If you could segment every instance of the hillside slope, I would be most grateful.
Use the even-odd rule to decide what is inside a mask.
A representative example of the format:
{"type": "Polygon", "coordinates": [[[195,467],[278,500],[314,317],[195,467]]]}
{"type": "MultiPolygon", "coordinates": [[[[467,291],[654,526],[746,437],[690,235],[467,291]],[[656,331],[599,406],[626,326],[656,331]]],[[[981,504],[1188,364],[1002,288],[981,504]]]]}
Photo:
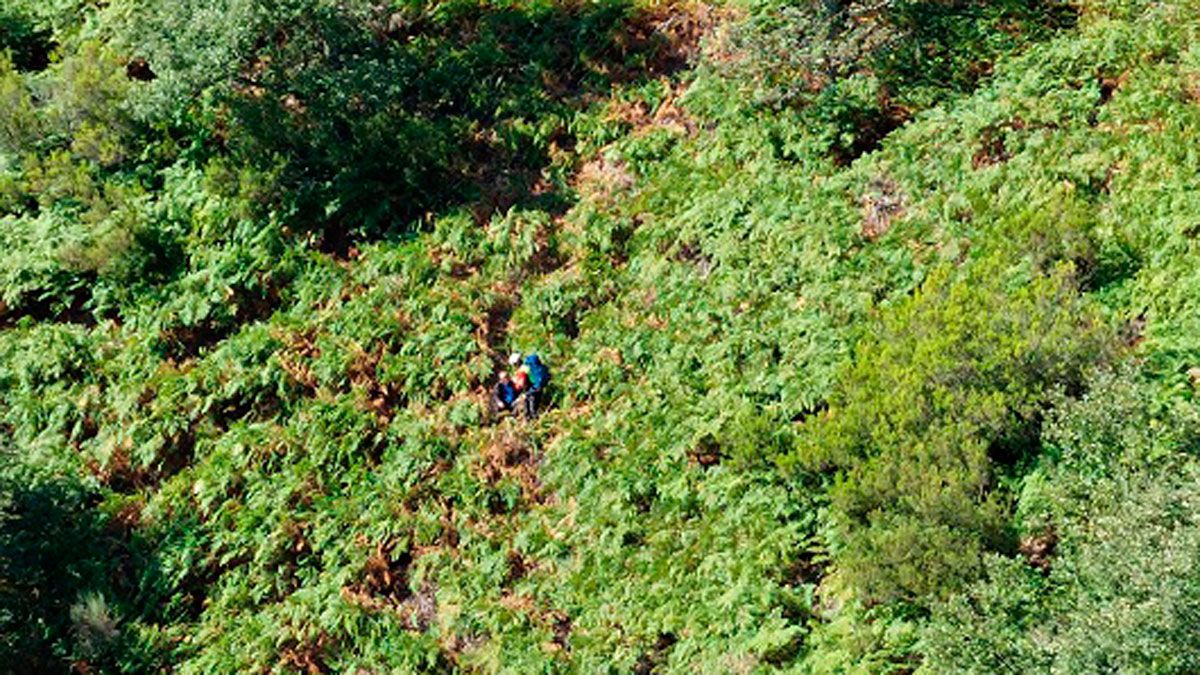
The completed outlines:
{"type": "Polygon", "coordinates": [[[1196,3],[893,3],[885,5],[498,2],[60,2],[0,9],[0,291],[0,661],[17,672],[764,672],[1192,672],[1200,666],[1193,619],[1200,610],[1200,461],[1197,222],[1200,205],[1200,57],[1196,3]],[[538,351],[555,372],[549,409],[531,423],[490,412],[488,389],[510,350],[538,351]]]}

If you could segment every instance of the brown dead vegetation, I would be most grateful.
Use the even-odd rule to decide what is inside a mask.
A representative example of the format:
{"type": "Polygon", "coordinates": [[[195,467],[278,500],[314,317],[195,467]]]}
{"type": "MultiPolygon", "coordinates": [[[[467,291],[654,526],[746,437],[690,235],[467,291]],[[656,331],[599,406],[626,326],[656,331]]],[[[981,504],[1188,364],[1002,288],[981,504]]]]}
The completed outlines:
{"type": "Polygon", "coordinates": [[[523,556],[520,552],[514,550],[507,553],[506,557],[507,569],[502,587],[510,588],[518,581],[525,577],[536,565],[523,556]]]}
{"type": "Polygon", "coordinates": [[[505,342],[508,332],[509,324],[515,305],[514,298],[510,295],[501,294],[497,296],[482,316],[475,319],[476,327],[475,336],[478,346],[498,365],[503,362],[505,342]]]}
{"type": "Polygon", "coordinates": [[[987,127],[980,133],[980,144],[972,158],[972,168],[977,169],[1005,162],[1010,156],[1006,147],[1002,129],[997,127],[987,127]]]}
{"type": "Polygon", "coordinates": [[[461,634],[455,633],[439,640],[443,654],[453,667],[465,670],[461,663],[462,657],[482,647],[488,640],[486,635],[478,633],[461,634]]]}
{"type": "MultiPolygon", "coordinates": [[[[686,86],[682,84],[671,85],[669,76],[683,69],[699,55],[702,39],[726,16],[705,3],[686,0],[639,10],[627,19],[622,29],[613,34],[614,52],[624,57],[639,56],[628,60],[638,63],[637,68],[625,65],[626,58],[585,60],[586,69],[603,76],[616,85],[648,76],[659,76],[670,91],[666,100],[652,113],[648,110],[636,111],[641,104],[628,104],[629,110],[624,111],[635,128],[671,126],[692,134],[696,125],[675,103],[686,86]]],[[[477,223],[486,224],[495,213],[503,212],[527,197],[545,200],[556,192],[539,167],[522,165],[511,156],[493,130],[482,130],[473,138],[471,166],[476,168],[470,177],[481,193],[471,209],[477,223]]],[[[577,76],[563,77],[559,71],[547,70],[542,73],[543,87],[553,98],[585,105],[597,100],[597,92],[582,89],[577,76]]],[[[595,181],[599,185],[621,185],[629,182],[628,173],[622,165],[607,166],[602,158],[585,163],[574,187],[595,181]]],[[[574,139],[564,127],[550,141],[550,156],[560,155],[574,148],[574,139]]],[[[608,193],[608,188],[600,188],[601,195],[608,193]]]]}
{"type": "Polygon", "coordinates": [[[408,630],[416,632],[425,632],[436,622],[438,609],[436,584],[431,579],[424,579],[416,591],[411,588],[410,572],[415,561],[430,550],[410,547],[399,549],[393,540],[377,543],[372,554],[368,557],[359,581],[342,588],[341,595],[344,600],[369,612],[392,612],[398,616],[402,625],[408,630]]]}
{"type": "Polygon", "coordinates": [[[370,349],[364,349],[356,343],[353,347],[354,355],[347,373],[352,386],[359,387],[365,392],[368,407],[382,423],[390,420],[396,406],[402,403],[403,393],[393,383],[381,381],[378,374],[378,365],[387,351],[386,345],[380,342],[370,349]]]}
{"type": "Polygon", "coordinates": [[[134,463],[132,455],[133,439],[128,436],[108,441],[103,452],[107,457],[101,460],[94,457],[87,459],[85,465],[88,472],[106,486],[118,492],[131,493],[156,485],[191,464],[196,446],[196,423],[194,419],[186,427],[160,437],[160,449],[150,464],[134,463]]]}
{"type": "Polygon", "coordinates": [[[1015,131],[1055,130],[1059,128],[1058,124],[1053,122],[1031,123],[1019,116],[1015,116],[1008,120],[985,127],[980,133],[980,145],[971,159],[973,168],[978,169],[1004,162],[1010,157],[1005,138],[1008,132],[1015,131]]]}
{"type": "Polygon", "coordinates": [[[544,499],[541,483],[538,473],[541,458],[520,434],[513,424],[505,424],[495,429],[491,439],[484,446],[476,466],[476,475],[489,485],[494,486],[504,479],[509,478],[515,479],[521,486],[523,496],[531,502],[542,503],[544,499]]]}
{"type": "Polygon", "coordinates": [[[109,530],[115,534],[126,535],[132,532],[141,524],[143,511],[145,507],[145,497],[139,497],[125,501],[107,523],[109,530]]]}
{"type": "Polygon", "coordinates": [[[333,642],[326,633],[322,632],[313,640],[291,640],[281,648],[280,654],[281,666],[287,670],[303,672],[312,675],[331,672],[324,660],[325,653],[331,647],[333,642]]]}
{"type": "Polygon", "coordinates": [[[412,559],[411,550],[408,546],[397,552],[394,540],[377,543],[374,550],[367,560],[357,590],[376,601],[398,604],[410,596],[408,572],[412,559]]]}
{"type": "MultiPolygon", "coordinates": [[[[657,129],[668,129],[680,134],[689,136],[696,133],[698,123],[680,106],[679,99],[687,88],[686,83],[673,83],[666,77],[659,80],[666,93],[665,98],[652,109],[643,99],[623,100],[613,97],[607,104],[606,118],[610,121],[618,121],[630,126],[630,135],[636,135],[657,129]]],[[[581,164],[570,182],[571,188],[584,199],[603,205],[614,205],[618,199],[636,186],[636,177],[625,162],[608,157],[606,149],[602,149],[596,156],[581,164]]]]}
{"type": "Polygon", "coordinates": [[[906,206],[906,198],[895,181],[886,176],[879,176],[872,180],[867,193],[862,196],[863,216],[860,234],[869,241],[874,241],[888,232],[894,221],[904,215],[906,206]]]}
{"type": "Polygon", "coordinates": [[[282,369],[295,381],[311,393],[316,390],[318,382],[308,362],[320,355],[320,349],[315,343],[317,328],[310,328],[304,331],[284,336],[276,335],[286,343],[286,347],[275,353],[282,369]]]}
{"type": "Polygon", "coordinates": [[[696,133],[697,124],[694,118],[682,108],[679,100],[685,92],[688,86],[686,82],[672,83],[667,77],[659,80],[666,94],[664,99],[652,110],[643,99],[623,101],[614,97],[607,105],[606,118],[610,121],[620,121],[630,126],[632,136],[652,129],[663,128],[689,135],[696,133]]]}
{"type": "MultiPolygon", "coordinates": [[[[670,129],[689,136],[697,132],[697,122],[681,106],[679,100],[687,89],[687,82],[672,82],[670,75],[685,67],[699,56],[703,38],[732,16],[729,11],[715,9],[704,2],[685,1],[672,2],[642,10],[631,19],[628,33],[623,39],[629,42],[625,49],[633,49],[633,44],[659,43],[645,70],[651,74],[657,75],[666,95],[653,109],[643,100],[623,101],[614,96],[607,103],[607,119],[629,124],[632,136],[655,129],[670,129]]],[[[583,163],[571,182],[571,187],[584,198],[603,204],[610,204],[636,184],[636,179],[624,161],[607,159],[603,150],[598,155],[583,163]]]]}
{"type": "Polygon", "coordinates": [[[641,9],[633,15],[627,28],[629,32],[621,39],[635,45],[658,42],[647,65],[647,71],[653,74],[670,74],[687,67],[700,53],[703,38],[728,17],[727,11],[715,8],[707,3],[690,0],[679,0],[641,9]]]}
{"type": "MultiPolygon", "coordinates": [[[[382,424],[390,420],[396,406],[402,404],[402,394],[394,384],[380,380],[377,367],[387,352],[387,345],[383,342],[376,342],[368,349],[354,342],[348,347],[352,357],[345,373],[349,385],[363,390],[367,408],[376,415],[382,424]]],[[[276,334],[277,338],[286,343],[285,347],[276,352],[276,357],[282,369],[311,396],[315,394],[320,384],[311,366],[311,361],[319,357],[322,352],[316,342],[318,332],[316,328],[310,328],[303,331],[289,334],[276,334]]]]}
{"type": "MultiPolygon", "coordinates": [[[[451,259],[447,273],[450,278],[457,280],[465,280],[475,276],[479,273],[479,267],[476,265],[469,265],[461,261],[451,259]]],[[[440,265],[443,258],[437,254],[437,250],[435,248],[431,253],[431,258],[435,264],[440,265]]]]}
{"type": "Polygon", "coordinates": [[[552,638],[541,646],[548,652],[570,652],[569,640],[573,625],[572,619],[564,612],[537,600],[533,596],[526,594],[505,593],[499,600],[499,604],[509,611],[525,615],[534,624],[550,632],[552,638]]]}
{"type": "Polygon", "coordinates": [[[557,610],[552,610],[546,614],[551,623],[551,628],[553,636],[549,648],[552,652],[560,650],[566,652],[570,651],[569,639],[572,628],[572,621],[568,615],[561,611],[557,610]]]}
{"type": "Polygon", "coordinates": [[[573,186],[583,199],[603,205],[613,205],[621,194],[629,190],[636,184],[636,180],[626,163],[620,160],[611,160],[602,154],[582,165],[573,179],[573,186]]]}
{"type": "Polygon", "coordinates": [[[1057,547],[1058,539],[1057,534],[1052,530],[1048,529],[1036,535],[1030,535],[1022,538],[1019,544],[1019,552],[1025,557],[1028,564],[1044,573],[1049,573],[1051,567],[1052,559],[1057,547]]]}
{"type": "Polygon", "coordinates": [[[713,436],[709,435],[705,435],[686,453],[690,462],[702,468],[708,468],[717,465],[726,457],[719,444],[713,436]]]}

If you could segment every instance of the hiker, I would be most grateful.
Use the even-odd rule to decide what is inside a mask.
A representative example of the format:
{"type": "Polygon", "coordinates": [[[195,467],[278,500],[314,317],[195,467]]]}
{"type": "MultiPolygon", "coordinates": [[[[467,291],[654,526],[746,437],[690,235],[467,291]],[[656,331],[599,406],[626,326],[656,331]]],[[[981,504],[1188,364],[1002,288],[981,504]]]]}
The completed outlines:
{"type": "Polygon", "coordinates": [[[501,371],[497,382],[493,391],[494,397],[494,403],[498,411],[512,411],[518,394],[515,384],[507,371],[501,371]]]}
{"type": "MultiPolygon", "coordinates": [[[[525,357],[517,375],[524,391],[523,411],[527,419],[534,419],[537,415],[543,394],[550,380],[550,370],[535,353],[525,357]]],[[[520,354],[513,354],[519,358],[520,354]]]]}
{"type": "Polygon", "coordinates": [[[517,386],[518,392],[523,391],[527,383],[528,373],[521,369],[522,359],[522,354],[519,352],[513,352],[508,359],[508,366],[515,371],[513,379],[517,386]]]}

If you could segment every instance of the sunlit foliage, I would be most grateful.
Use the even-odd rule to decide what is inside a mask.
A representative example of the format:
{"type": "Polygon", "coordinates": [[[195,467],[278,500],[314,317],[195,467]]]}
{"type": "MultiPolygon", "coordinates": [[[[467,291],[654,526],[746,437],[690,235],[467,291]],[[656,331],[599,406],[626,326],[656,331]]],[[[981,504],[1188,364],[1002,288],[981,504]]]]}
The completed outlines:
{"type": "Polygon", "coordinates": [[[1188,672],[1196,670],[1196,388],[1200,365],[1195,281],[1200,71],[1194,2],[917,2],[438,2],[15,0],[0,10],[0,665],[22,672],[913,672],[1188,672]],[[538,351],[555,372],[547,408],[535,422],[495,414],[487,392],[511,350],[538,351]]]}

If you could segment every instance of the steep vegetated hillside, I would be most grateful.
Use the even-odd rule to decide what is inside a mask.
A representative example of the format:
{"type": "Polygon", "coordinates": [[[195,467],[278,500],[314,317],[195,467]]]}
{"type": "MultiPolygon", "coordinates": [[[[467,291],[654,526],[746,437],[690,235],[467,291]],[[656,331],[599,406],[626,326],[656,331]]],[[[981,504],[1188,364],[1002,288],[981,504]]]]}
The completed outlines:
{"type": "Polygon", "coordinates": [[[1188,0],[794,2],[790,0],[405,1],[249,0],[9,0],[0,9],[0,669],[12,672],[1131,672],[1195,672],[1200,666],[1195,620],[1200,613],[1200,414],[1193,400],[1200,375],[1200,63],[1198,5],[1188,0]],[[491,413],[488,389],[510,350],[539,351],[555,373],[549,409],[530,423],[491,413]]]}

